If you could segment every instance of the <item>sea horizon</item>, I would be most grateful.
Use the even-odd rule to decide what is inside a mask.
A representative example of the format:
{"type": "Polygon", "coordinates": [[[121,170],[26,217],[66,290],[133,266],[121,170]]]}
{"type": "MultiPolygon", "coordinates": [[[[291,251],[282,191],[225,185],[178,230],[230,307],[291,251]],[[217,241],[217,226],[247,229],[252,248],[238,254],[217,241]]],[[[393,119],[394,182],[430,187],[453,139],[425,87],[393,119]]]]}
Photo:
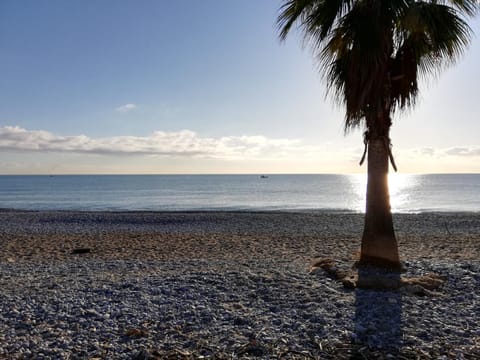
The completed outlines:
{"type": "MultiPolygon", "coordinates": [[[[137,176],[145,176],[149,175],[160,176],[168,176],[172,175],[177,176],[184,176],[205,175],[209,176],[224,175],[266,175],[337,175],[341,176],[356,175],[367,175],[367,172],[350,172],[352,173],[330,172],[319,173],[311,172],[298,172],[293,173],[283,172],[276,173],[270,172],[229,173],[228,173],[174,173],[170,173],[27,173],[18,173],[0,174],[0,176],[78,176],[86,175],[89,176],[126,176],[130,175],[137,176]]],[[[407,172],[397,172],[391,171],[387,174],[390,176],[403,175],[480,175],[480,172],[433,172],[429,173],[407,172]]]]}
{"type": "MultiPolygon", "coordinates": [[[[0,175],[0,209],[34,210],[113,211],[299,211],[364,212],[366,185],[366,174],[265,174],[94,174],[70,174],[0,175]]],[[[392,213],[449,212],[480,212],[480,174],[415,174],[395,173],[389,177],[392,213]]]]}

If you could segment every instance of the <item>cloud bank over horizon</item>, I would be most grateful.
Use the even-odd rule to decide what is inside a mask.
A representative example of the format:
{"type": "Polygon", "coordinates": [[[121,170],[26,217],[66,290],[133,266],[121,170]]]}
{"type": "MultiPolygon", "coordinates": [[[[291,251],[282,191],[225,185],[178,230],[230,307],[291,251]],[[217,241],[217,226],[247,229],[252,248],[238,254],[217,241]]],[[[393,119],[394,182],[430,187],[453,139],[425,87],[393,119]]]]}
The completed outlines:
{"type": "MultiPolygon", "coordinates": [[[[191,130],[171,131],[155,131],[145,136],[124,136],[92,137],[85,135],[60,135],[44,130],[31,130],[18,126],[4,126],[0,128],[1,173],[42,173],[56,171],[66,173],[137,173],[150,172],[173,173],[254,173],[258,172],[289,173],[345,173],[364,172],[366,168],[357,166],[363,149],[359,147],[348,147],[337,143],[309,144],[299,139],[271,138],[261,135],[205,137],[191,130]]],[[[472,159],[480,158],[480,145],[438,148],[434,147],[402,148],[394,148],[394,152],[400,172],[426,173],[445,172],[480,172],[477,160],[472,163],[472,159]]]]}
{"type": "Polygon", "coordinates": [[[156,131],[147,136],[115,136],[99,138],[94,138],[84,135],[62,136],[43,130],[30,130],[17,126],[5,126],[0,128],[0,149],[18,151],[87,153],[102,155],[146,155],[223,158],[229,159],[254,157],[270,155],[280,156],[301,150],[313,150],[301,145],[301,141],[297,139],[271,139],[261,135],[247,136],[226,136],[217,138],[201,137],[195,132],[190,130],[172,131],[174,132],[156,131]]]}

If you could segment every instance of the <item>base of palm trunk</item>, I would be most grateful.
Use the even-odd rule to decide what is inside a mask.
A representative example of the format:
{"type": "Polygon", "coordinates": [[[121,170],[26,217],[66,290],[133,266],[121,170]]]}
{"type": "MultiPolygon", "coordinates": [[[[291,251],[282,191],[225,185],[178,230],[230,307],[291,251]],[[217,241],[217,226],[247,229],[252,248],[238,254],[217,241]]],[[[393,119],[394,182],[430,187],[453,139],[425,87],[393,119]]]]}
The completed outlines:
{"type": "Polygon", "coordinates": [[[370,266],[382,268],[389,271],[402,269],[398,250],[398,246],[393,229],[393,224],[390,219],[389,226],[383,234],[377,234],[371,231],[365,230],[362,239],[360,253],[360,258],[358,264],[361,267],[370,266]]]}
{"type": "Polygon", "coordinates": [[[357,262],[357,267],[361,268],[368,267],[376,267],[384,269],[388,271],[400,271],[402,267],[400,262],[398,258],[396,260],[395,258],[391,259],[383,257],[379,257],[364,255],[362,255],[358,263],[357,262]]]}
{"type": "Polygon", "coordinates": [[[428,273],[423,276],[410,278],[401,277],[400,271],[396,270],[388,271],[385,267],[359,266],[356,263],[353,268],[347,269],[341,269],[333,259],[315,258],[311,262],[310,273],[314,274],[321,270],[338,281],[342,283],[344,287],[352,289],[365,289],[394,291],[398,290],[409,294],[423,296],[427,295],[434,296],[438,294],[436,291],[442,286],[446,279],[438,274],[428,273]]]}

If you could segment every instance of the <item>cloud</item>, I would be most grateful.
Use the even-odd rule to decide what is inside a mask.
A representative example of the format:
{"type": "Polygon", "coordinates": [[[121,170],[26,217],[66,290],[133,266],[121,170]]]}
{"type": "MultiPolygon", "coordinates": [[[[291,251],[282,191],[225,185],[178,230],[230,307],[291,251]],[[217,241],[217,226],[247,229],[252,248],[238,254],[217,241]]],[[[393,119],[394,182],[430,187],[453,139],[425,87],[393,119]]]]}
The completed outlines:
{"type": "MultiPolygon", "coordinates": [[[[475,157],[480,156],[480,146],[474,145],[470,146],[462,146],[446,148],[437,148],[429,147],[415,148],[401,149],[398,151],[401,155],[412,159],[417,157],[424,158],[437,159],[441,159],[447,157],[454,157],[461,158],[475,157]]],[[[394,155],[397,153],[394,149],[394,155]]]]}
{"type": "Polygon", "coordinates": [[[434,148],[430,147],[425,147],[417,150],[420,155],[431,156],[435,156],[436,152],[436,150],[434,148]]]}
{"type": "Polygon", "coordinates": [[[135,104],[129,103],[127,104],[126,104],[116,108],[115,110],[118,112],[125,113],[133,110],[138,107],[135,104]]]}
{"type": "Polygon", "coordinates": [[[148,136],[143,137],[135,136],[118,136],[98,138],[92,138],[85,135],[61,136],[43,130],[29,130],[16,126],[0,127],[0,149],[22,151],[49,152],[66,152],[115,155],[133,155],[144,154],[170,156],[206,157],[221,158],[249,158],[263,156],[291,156],[299,151],[312,151],[319,150],[315,147],[302,146],[301,141],[294,139],[271,139],[264,136],[230,136],[215,138],[202,137],[190,130],[171,132],[157,131],[148,136]]]}
{"type": "Polygon", "coordinates": [[[480,147],[478,146],[474,146],[470,147],[455,147],[445,150],[445,154],[447,155],[454,156],[469,157],[480,156],[480,147]]]}
{"type": "MultiPolygon", "coordinates": [[[[62,136],[44,130],[29,130],[16,126],[5,126],[0,128],[0,150],[7,150],[41,153],[68,153],[125,156],[134,155],[147,155],[173,157],[238,160],[250,160],[291,161],[295,163],[308,162],[322,164],[326,162],[331,162],[349,160],[350,165],[357,164],[364,150],[360,148],[341,148],[337,146],[317,145],[309,145],[298,139],[277,138],[273,139],[262,135],[246,136],[203,137],[190,130],[174,131],[175,132],[156,131],[147,136],[116,136],[95,138],[84,135],[62,136]]],[[[480,157],[480,146],[461,146],[448,148],[436,148],[426,147],[394,150],[394,154],[400,167],[402,163],[432,160],[439,161],[449,158],[458,161],[462,158],[480,157]]]]}

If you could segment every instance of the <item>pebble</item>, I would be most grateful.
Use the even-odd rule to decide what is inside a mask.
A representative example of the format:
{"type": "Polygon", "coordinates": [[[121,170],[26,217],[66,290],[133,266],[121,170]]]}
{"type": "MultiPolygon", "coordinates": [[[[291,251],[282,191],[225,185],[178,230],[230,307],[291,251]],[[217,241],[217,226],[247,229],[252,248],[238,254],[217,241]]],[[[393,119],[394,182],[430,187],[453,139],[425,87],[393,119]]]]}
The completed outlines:
{"type": "MultiPolygon", "coordinates": [[[[164,355],[173,349],[199,354],[208,347],[215,353],[234,353],[260,357],[266,356],[286,338],[290,346],[318,357],[322,355],[317,343],[330,344],[355,342],[379,349],[398,350],[407,345],[439,354],[457,346],[474,347],[478,338],[479,304],[478,283],[462,282],[466,270],[461,265],[442,261],[413,261],[409,268],[409,275],[427,271],[449,273],[449,280],[444,286],[441,298],[434,301],[394,292],[343,289],[341,285],[329,282],[324,275],[298,274],[289,269],[272,269],[268,263],[249,263],[249,272],[228,270],[232,266],[227,262],[206,263],[201,261],[177,262],[137,262],[136,270],[120,281],[110,281],[106,274],[123,273],[132,268],[130,261],[102,262],[83,260],[79,262],[47,264],[40,273],[33,270],[34,264],[0,264],[0,270],[10,281],[2,281],[2,295],[0,302],[0,356],[19,358],[27,355],[26,350],[37,358],[60,358],[64,356],[102,358],[107,350],[111,358],[120,359],[138,358],[150,350],[164,355]],[[56,274],[61,274],[53,291],[43,286],[56,274]],[[267,278],[270,285],[268,297],[262,296],[267,278]],[[461,300],[459,293],[471,293],[471,298],[461,300]],[[33,290],[26,285],[33,283],[39,285],[33,290]],[[74,279],[81,280],[81,286],[75,285],[74,279]],[[300,280],[302,293],[296,288],[300,280]],[[336,292],[328,291],[334,285],[336,292]],[[256,276],[250,276],[253,268],[256,276]]],[[[480,272],[480,264],[469,263],[469,271],[480,272]]]]}
{"type": "MultiPolygon", "coordinates": [[[[219,357],[228,358],[311,358],[326,359],[349,358],[349,346],[367,359],[369,354],[383,354],[384,358],[412,357],[417,354],[433,358],[480,358],[480,292],[480,261],[473,259],[454,259],[438,257],[409,258],[404,276],[414,277],[431,272],[448,277],[437,296],[417,296],[396,291],[349,290],[320,272],[308,274],[308,261],[288,259],[296,251],[300,252],[305,243],[282,243],[290,246],[284,258],[278,255],[235,258],[133,259],[103,259],[80,255],[54,261],[0,260],[0,358],[15,359],[142,359],[219,357]]],[[[302,214],[288,217],[296,226],[281,224],[286,215],[266,214],[240,215],[216,214],[169,215],[162,221],[151,214],[143,214],[141,220],[131,214],[106,214],[103,218],[89,213],[72,215],[53,212],[37,215],[20,215],[7,219],[1,213],[0,232],[5,239],[23,226],[35,236],[48,231],[69,233],[71,228],[76,232],[99,232],[99,221],[105,231],[135,229],[140,233],[145,230],[195,232],[201,230],[207,233],[237,232],[294,235],[301,229],[312,236],[320,236],[318,222],[328,215],[302,214]],[[252,219],[267,219],[258,226],[252,219]],[[94,216],[95,228],[89,225],[94,216]],[[248,226],[240,223],[249,218],[248,226]]],[[[361,223],[360,217],[351,224],[346,215],[340,215],[342,226],[329,225],[332,236],[351,235],[361,223]]],[[[470,244],[478,244],[479,221],[472,216],[469,231],[450,225],[451,230],[469,234],[470,244]]],[[[403,218],[406,224],[416,224],[411,231],[422,231],[423,222],[412,216],[403,218]]],[[[432,231],[442,231],[440,225],[432,231]]],[[[271,254],[279,249],[269,248],[271,254]]],[[[323,246],[314,249],[320,253],[323,246]]]]}

